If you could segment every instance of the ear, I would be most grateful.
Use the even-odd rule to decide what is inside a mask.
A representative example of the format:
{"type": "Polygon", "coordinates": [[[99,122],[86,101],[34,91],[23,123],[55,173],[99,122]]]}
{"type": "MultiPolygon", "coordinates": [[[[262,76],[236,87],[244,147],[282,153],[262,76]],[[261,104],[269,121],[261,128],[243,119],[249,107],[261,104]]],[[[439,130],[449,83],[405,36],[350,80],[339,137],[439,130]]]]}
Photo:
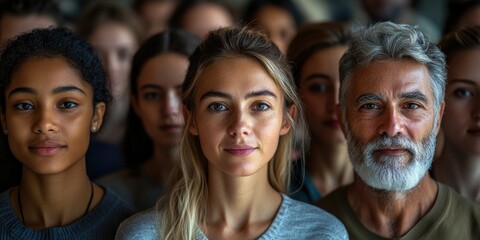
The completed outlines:
{"type": "Polygon", "coordinates": [[[346,139],[346,134],[345,129],[343,116],[342,111],[340,105],[341,104],[336,104],[335,111],[336,111],[337,119],[339,120],[340,126],[342,130],[344,136],[346,139]]]}
{"type": "MultiPolygon", "coordinates": [[[[291,127],[291,122],[286,119],[284,119],[280,130],[280,136],[287,134],[290,131],[291,127]]],[[[292,120],[296,119],[297,117],[297,107],[294,105],[293,105],[288,109],[287,113],[292,120]]]]}
{"type": "Polygon", "coordinates": [[[195,136],[198,136],[198,128],[197,130],[195,119],[191,119],[189,118],[194,118],[194,116],[191,116],[191,112],[184,104],[182,107],[182,111],[183,117],[187,125],[186,128],[187,128],[189,133],[195,136]]]}
{"type": "Polygon", "coordinates": [[[91,124],[91,130],[93,133],[97,132],[100,128],[103,122],[103,118],[106,110],[106,105],[104,102],[100,102],[95,105],[94,113],[91,124]]]}
{"type": "Polygon", "coordinates": [[[435,131],[436,131],[436,135],[438,135],[439,131],[440,131],[441,123],[443,116],[443,115],[445,108],[445,103],[443,100],[440,106],[440,110],[439,108],[437,119],[437,123],[435,131]]]}
{"type": "Polygon", "coordinates": [[[137,96],[133,95],[131,95],[130,99],[131,105],[135,113],[139,116],[139,112],[140,112],[139,108],[139,104],[137,98],[137,96]]]}
{"type": "Polygon", "coordinates": [[[3,114],[3,110],[0,106],[0,119],[2,130],[2,132],[6,134],[7,127],[6,122],[6,118],[4,112],[3,114]]]}

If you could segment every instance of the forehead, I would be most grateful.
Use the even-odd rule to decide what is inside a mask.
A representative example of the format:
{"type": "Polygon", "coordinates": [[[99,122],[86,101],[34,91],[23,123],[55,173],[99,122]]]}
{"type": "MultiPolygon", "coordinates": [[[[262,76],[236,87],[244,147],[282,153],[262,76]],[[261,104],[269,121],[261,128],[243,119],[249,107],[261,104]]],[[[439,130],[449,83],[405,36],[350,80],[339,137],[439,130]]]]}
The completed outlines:
{"type": "Polygon", "coordinates": [[[83,88],[86,93],[92,94],[93,90],[90,84],[82,79],[77,71],[64,59],[60,57],[49,58],[44,57],[40,58],[29,58],[22,64],[21,64],[17,70],[13,72],[11,80],[7,90],[18,87],[25,87],[43,89],[50,89],[59,86],[72,85],[83,88]]]}
{"type": "Polygon", "coordinates": [[[359,96],[359,95],[375,93],[386,96],[397,96],[403,92],[419,91],[423,93],[427,96],[433,98],[433,94],[430,83],[431,80],[426,66],[422,64],[408,60],[380,60],[371,63],[365,67],[361,67],[352,74],[351,83],[347,96],[359,96]]]}
{"type": "Polygon", "coordinates": [[[206,67],[199,76],[197,84],[197,95],[201,95],[202,92],[214,90],[218,91],[222,90],[240,94],[248,90],[268,89],[272,91],[281,92],[274,80],[263,66],[259,63],[251,58],[239,56],[234,57],[229,57],[220,59],[206,67]]]}

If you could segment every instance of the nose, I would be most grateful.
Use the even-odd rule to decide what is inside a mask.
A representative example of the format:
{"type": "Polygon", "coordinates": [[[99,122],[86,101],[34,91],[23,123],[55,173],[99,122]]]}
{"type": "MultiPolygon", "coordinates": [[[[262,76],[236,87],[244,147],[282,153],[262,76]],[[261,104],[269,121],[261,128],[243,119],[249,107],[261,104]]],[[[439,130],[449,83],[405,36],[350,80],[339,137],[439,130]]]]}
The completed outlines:
{"type": "Polygon", "coordinates": [[[251,133],[251,129],[249,121],[249,117],[248,114],[238,110],[233,113],[232,114],[229,125],[228,130],[228,134],[233,137],[237,138],[249,135],[251,133]]]}
{"type": "Polygon", "coordinates": [[[401,114],[395,107],[391,106],[390,107],[386,107],[385,111],[381,117],[379,129],[379,134],[382,135],[386,135],[391,137],[402,134],[403,129],[402,125],[402,118],[401,114]]]}
{"type": "Polygon", "coordinates": [[[35,124],[33,126],[33,131],[36,133],[40,134],[55,133],[59,131],[59,126],[56,124],[55,119],[56,119],[54,110],[50,110],[43,108],[39,108],[36,114],[35,124]]]}
{"type": "Polygon", "coordinates": [[[336,88],[329,94],[328,104],[327,105],[327,109],[329,113],[335,114],[336,110],[336,107],[339,102],[339,91],[338,87],[334,87],[336,88]]]}
{"type": "Polygon", "coordinates": [[[181,110],[181,100],[179,94],[176,90],[170,90],[166,92],[163,110],[163,112],[165,115],[169,115],[180,114],[181,110]]]}
{"type": "Polygon", "coordinates": [[[472,114],[472,118],[477,121],[479,121],[480,119],[480,99],[478,99],[478,96],[477,98],[474,102],[473,105],[472,114]]]}

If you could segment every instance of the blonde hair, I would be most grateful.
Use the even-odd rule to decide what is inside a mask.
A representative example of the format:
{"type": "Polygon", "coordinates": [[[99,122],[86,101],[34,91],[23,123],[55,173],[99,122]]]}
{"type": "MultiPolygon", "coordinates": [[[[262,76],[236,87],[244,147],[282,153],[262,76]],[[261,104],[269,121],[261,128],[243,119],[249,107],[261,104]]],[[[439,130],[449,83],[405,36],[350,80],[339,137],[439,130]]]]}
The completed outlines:
{"type": "MultiPolygon", "coordinates": [[[[245,27],[226,27],[210,33],[208,37],[196,50],[190,58],[190,65],[182,89],[182,100],[186,108],[191,112],[190,116],[186,121],[186,126],[190,125],[195,114],[194,98],[196,91],[198,78],[205,68],[215,61],[230,57],[247,57],[256,61],[264,67],[284,94],[284,119],[289,122],[292,127],[288,133],[280,137],[276,153],[268,164],[268,174],[269,182],[274,189],[280,192],[286,193],[290,179],[291,167],[291,156],[295,141],[294,131],[301,131],[304,135],[308,135],[301,105],[287,62],[277,47],[263,34],[245,27]],[[291,106],[296,108],[296,116],[290,116],[287,111],[291,106]]],[[[206,159],[201,150],[198,137],[191,134],[185,129],[180,144],[180,163],[171,176],[170,189],[158,205],[158,209],[161,215],[160,232],[164,239],[194,239],[200,225],[205,222],[208,193],[207,168],[206,159]]]]}

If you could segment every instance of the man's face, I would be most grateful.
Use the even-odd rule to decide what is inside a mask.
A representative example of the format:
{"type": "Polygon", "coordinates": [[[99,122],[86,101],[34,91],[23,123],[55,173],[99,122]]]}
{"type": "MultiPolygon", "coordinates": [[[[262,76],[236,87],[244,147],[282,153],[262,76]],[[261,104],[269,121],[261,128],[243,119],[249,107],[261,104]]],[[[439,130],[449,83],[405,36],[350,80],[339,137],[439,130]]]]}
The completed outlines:
{"type": "Polygon", "coordinates": [[[358,69],[353,73],[350,86],[346,93],[343,121],[347,139],[350,157],[355,171],[366,184],[375,189],[391,191],[406,191],[416,186],[423,177],[430,166],[432,161],[435,147],[435,138],[438,131],[440,117],[443,112],[443,102],[441,108],[436,114],[434,103],[434,97],[431,87],[429,73],[425,65],[406,60],[384,60],[374,62],[365,67],[358,69]]]}

